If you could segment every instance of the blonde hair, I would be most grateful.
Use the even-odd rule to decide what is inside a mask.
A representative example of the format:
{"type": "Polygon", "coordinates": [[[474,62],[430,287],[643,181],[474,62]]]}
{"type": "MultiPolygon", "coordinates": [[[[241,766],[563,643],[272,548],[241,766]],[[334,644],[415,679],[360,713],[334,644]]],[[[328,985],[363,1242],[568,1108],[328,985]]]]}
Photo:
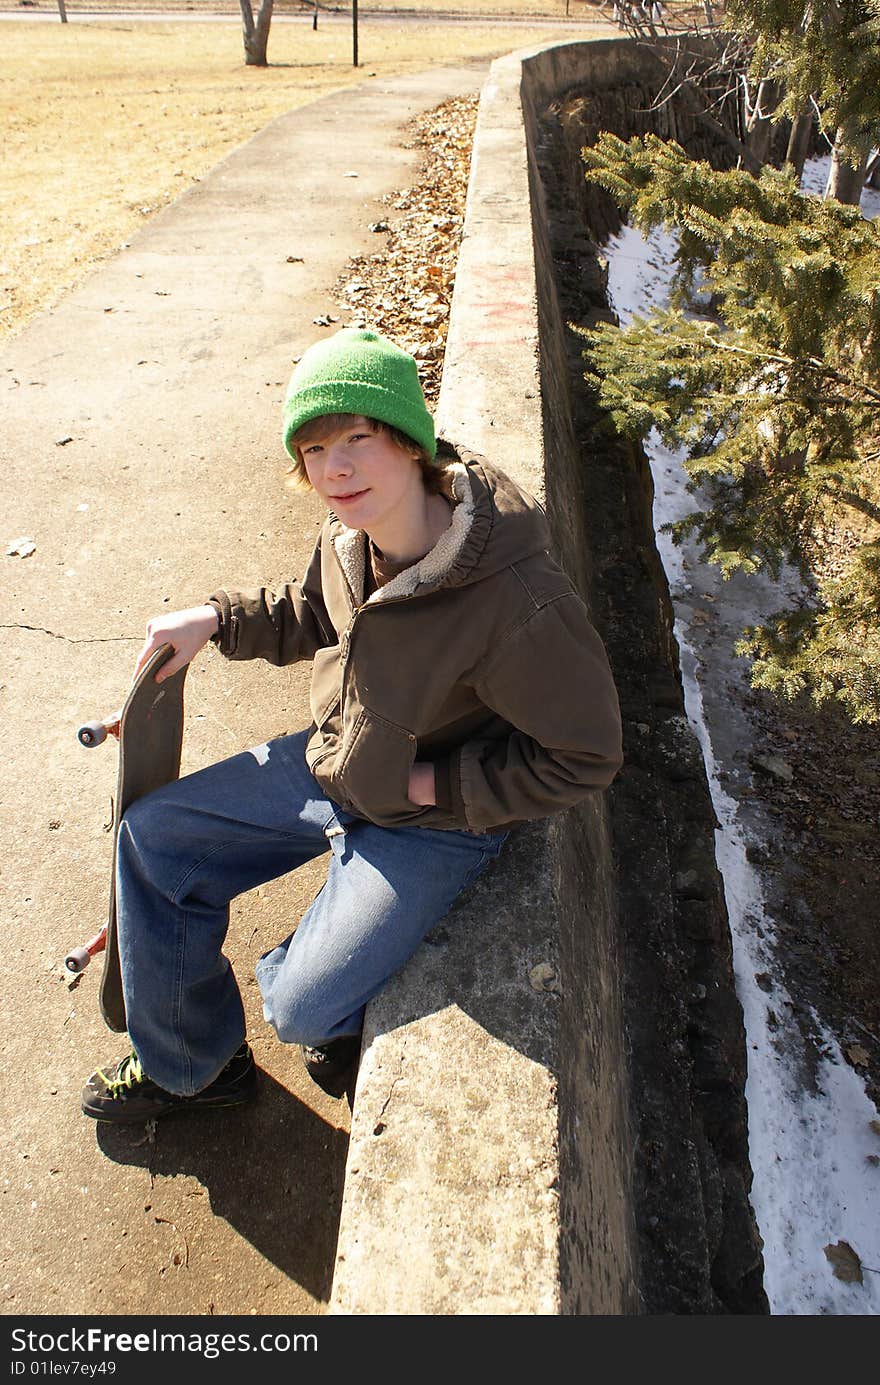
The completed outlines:
{"type": "MultiPolygon", "coordinates": [[[[290,437],[289,443],[295,454],[295,460],[289,469],[290,483],[298,489],[311,490],[302,452],[304,446],[349,427],[360,415],[346,413],[323,414],[307,421],[290,437]]],[[[446,494],[448,490],[446,461],[439,454],[435,460],[423,446],[395,427],[368,417],[366,421],[374,433],[386,433],[400,449],[419,463],[425,489],[430,494],[446,494]]]]}

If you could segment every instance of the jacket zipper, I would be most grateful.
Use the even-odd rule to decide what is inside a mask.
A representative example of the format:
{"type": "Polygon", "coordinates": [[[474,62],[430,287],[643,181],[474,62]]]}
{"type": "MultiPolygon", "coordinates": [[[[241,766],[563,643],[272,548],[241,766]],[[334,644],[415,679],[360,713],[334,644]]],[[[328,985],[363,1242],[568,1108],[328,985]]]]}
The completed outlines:
{"type": "MultiPolygon", "coordinates": [[[[358,606],[347,575],[334,546],[334,555],[352,599],[353,608],[350,621],[340,640],[341,673],[340,686],[340,717],[343,716],[345,701],[345,686],[353,632],[359,616],[365,611],[369,603],[364,601],[358,606]]],[[[412,594],[393,598],[383,603],[375,603],[384,605],[397,604],[413,599],[412,594]]],[[[332,752],[328,751],[323,753],[315,763],[317,765],[332,752]]]]}

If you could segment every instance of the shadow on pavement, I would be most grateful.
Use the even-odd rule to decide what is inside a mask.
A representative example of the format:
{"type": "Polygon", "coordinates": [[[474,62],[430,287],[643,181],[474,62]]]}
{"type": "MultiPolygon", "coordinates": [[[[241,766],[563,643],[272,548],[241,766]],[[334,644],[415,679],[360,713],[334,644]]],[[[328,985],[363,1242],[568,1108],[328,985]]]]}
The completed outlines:
{"type": "Polygon", "coordinates": [[[262,1070],[259,1097],[253,1105],[225,1112],[179,1113],[156,1123],[154,1134],[140,1125],[127,1127],[98,1123],[97,1144],[112,1162],[148,1169],[152,1181],[186,1175],[198,1181],[208,1194],[212,1214],[223,1218],[264,1257],[318,1300],[329,1301],[339,1222],[348,1138],[262,1070]]]}

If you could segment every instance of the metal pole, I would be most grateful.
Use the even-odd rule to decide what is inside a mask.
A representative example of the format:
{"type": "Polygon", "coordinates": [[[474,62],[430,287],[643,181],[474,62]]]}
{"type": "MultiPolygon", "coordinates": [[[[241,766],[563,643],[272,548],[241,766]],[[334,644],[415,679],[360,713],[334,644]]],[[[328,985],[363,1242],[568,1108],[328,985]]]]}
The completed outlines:
{"type": "Polygon", "coordinates": [[[353,66],[357,68],[358,64],[358,0],[352,0],[353,45],[353,66]]]}

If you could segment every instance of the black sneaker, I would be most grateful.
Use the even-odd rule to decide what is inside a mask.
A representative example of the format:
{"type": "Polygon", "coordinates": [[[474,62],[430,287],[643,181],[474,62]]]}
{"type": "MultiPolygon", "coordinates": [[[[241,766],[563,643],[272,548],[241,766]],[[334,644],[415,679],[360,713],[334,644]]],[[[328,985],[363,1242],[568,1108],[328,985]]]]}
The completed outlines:
{"type": "Polygon", "coordinates": [[[347,1091],[355,1073],[361,1046],[361,1035],[355,1036],[344,1036],[317,1047],[302,1047],[303,1062],[309,1075],[319,1087],[331,1096],[340,1097],[347,1091]]]}
{"type": "Polygon", "coordinates": [[[207,1087],[191,1096],[176,1095],[161,1088],[146,1075],[136,1054],[132,1052],[108,1070],[98,1069],[88,1080],[82,1092],[82,1112],[99,1121],[118,1123],[144,1122],[181,1109],[220,1109],[244,1104],[256,1096],[256,1068],[249,1044],[243,1043],[215,1080],[207,1087]]]}

